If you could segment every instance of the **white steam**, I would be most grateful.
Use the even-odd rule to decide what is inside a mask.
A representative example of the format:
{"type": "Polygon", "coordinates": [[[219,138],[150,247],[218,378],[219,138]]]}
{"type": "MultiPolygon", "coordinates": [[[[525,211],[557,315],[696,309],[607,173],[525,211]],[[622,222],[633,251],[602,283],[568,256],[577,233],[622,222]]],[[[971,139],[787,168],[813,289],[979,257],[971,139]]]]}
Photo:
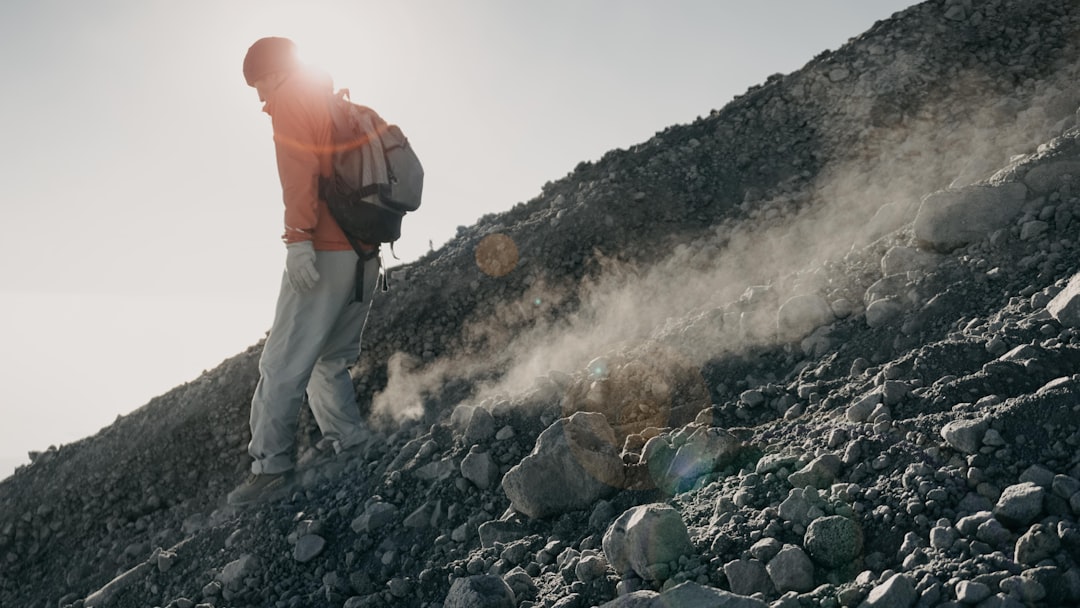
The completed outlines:
{"type": "Polygon", "coordinates": [[[820,266],[912,222],[929,175],[950,175],[954,185],[965,185],[984,178],[1015,154],[1031,153],[1038,144],[1052,136],[1055,126],[1041,109],[1043,100],[1061,92],[1051,86],[1004,122],[1000,120],[1002,105],[1015,102],[995,100],[975,115],[951,116],[948,107],[928,109],[898,124],[864,132],[863,150],[851,160],[825,168],[811,189],[782,194],[770,200],[741,205],[744,218],[724,220],[710,236],[678,247],[650,268],[618,267],[578,286],[580,306],[570,317],[547,321],[544,308],[561,302],[570,294],[539,281],[516,300],[503,303],[490,318],[474,320],[462,329],[465,342],[479,345],[475,352],[416,368],[392,360],[388,386],[374,401],[378,415],[411,418],[422,414],[422,395],[437,389],[448,378],[497,368],[506,370],[498,383],[487,387],[476,399],[526,390],[554,371],[577,373],[593,358],[659,336],[697,364],[723,353],[775,339],[776,307],[791,295],[818,294],[830,302],[845,286],[830,284],[820,266]],[[719,315],[717,311],[741,297],[748,306],[738,315],[719,315]],[[769,302],[755,302],[756,287],[766,285],[773,296],[769,302]]]}

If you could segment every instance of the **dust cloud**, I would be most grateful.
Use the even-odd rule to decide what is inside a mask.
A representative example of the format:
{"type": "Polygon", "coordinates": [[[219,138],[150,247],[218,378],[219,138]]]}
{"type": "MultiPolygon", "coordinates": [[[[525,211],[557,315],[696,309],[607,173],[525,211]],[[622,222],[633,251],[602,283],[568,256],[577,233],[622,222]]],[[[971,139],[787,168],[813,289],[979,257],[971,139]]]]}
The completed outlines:
{"type": "Polygon", "coordinates": [[[813,293],[829,303],[838,318],[859,309],[862,300],[840,304],[849,287],[822,271],[823,265],[912,224],[922,197],[938,189],[965,186],[987,178],[1015,155],[1033,153],[1037,144],[1052,137],[1058,120],[1043,109],[1060,90],[1050,86],[1021,105],[1015,98],[996,100],[978,111],[955,115],[945,103],[887,128],[868,129],[857,149],[850,150],[845,159],[826,166],[810,183],[792,191],[774,193],[767,199],[738,204],[736,212],[715,227],[710,236],[675,247],[668,257],[647,268],[602,260],[605,272],[576,286],[576,294],[538,282],[516,300],[500,305],[491,317],[470,323],[462,330],[467,342],[486,345],[425,367],[391,362],[389,385],[376,399],[375,411],[381,415],[412,419],[422,414],[422,395],[436,390],[450,377],[468,377],[494,369],[503,370],[498,380],[487,384],[473,397],[480,403],[489,398],[520,393],[555,374],[586,374],[588,362],[647,341],[663,341],[677,356],[699,366],[715,356],[792,338],[777,333],[777,310],[788,298],[813,293]],[[581,303],[571,315],[550,319],[543,308],[572,296],[581,303]]]}

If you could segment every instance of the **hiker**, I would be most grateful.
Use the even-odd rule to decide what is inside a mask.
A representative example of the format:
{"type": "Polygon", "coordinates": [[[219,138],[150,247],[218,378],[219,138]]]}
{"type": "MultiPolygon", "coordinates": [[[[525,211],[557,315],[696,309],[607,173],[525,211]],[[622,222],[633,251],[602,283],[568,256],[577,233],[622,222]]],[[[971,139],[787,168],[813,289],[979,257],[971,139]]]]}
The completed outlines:
{"type": "Polygon", "coordinates": [[[260,379],[251,402],[249,455],[253,458],[250,476],[226,497],[229,504],[240,505],[283,496],[291,490],[298,416],[305,396],[323,437],[315,447],[322,452],[340,452],[363,442],[369,434],[359,412],[349,368],[359,355],[360,340],[379,274],[378,244],[359,244],[365,259],[358,267],[360,257],[318,195],[318,178],[331,175],[331,119],[328,101],[333,92],[331,78],[300,64],[295,44],[287,38],[270,37],[257,40],[249,49],[242,64],[246,84],[255,88],[271,123],[284,204],[285,268],[271,328],[259,362],[260,379]]]}

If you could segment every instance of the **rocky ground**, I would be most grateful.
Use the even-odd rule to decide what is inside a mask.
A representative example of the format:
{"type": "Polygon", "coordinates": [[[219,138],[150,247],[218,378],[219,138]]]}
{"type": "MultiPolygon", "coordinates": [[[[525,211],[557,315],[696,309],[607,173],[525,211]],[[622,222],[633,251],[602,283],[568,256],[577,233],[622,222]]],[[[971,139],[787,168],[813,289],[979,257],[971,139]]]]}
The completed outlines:
{"type": "Polygon", "coordinates": [[[932,0],[907,9],[792,74],[778,75],[706,116],[579,167],[528,201],[465,228],[447,246],[393,273],[390,291],[376,303],[354,377],[374,433],[369,443],[339,456],[315,454],[317,431],[306,415],[298,443],[315,457],[300,470],[298,490],[283,500],[237,511],[221,501],[246,472],[247,408],[257,377],[258,344],[78,443],[47,449],[0,485],[0,605],[25,607],[416,607],[1001,606],[1080,606],[1080,295],[1077,229],[1080,225],[1080,88],[1080,6],[1070,0],[932,0]]]}

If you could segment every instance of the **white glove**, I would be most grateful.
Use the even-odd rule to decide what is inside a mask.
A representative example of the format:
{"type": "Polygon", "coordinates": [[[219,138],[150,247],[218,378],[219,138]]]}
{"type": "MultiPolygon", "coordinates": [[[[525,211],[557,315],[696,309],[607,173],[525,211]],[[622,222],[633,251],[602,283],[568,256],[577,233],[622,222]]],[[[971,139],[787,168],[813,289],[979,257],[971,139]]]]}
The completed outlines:
{"type": "Polygon", "coordinates": [[[316,254],[311,240],[287,244],[286,272],[288,280],[295,291],[300,292],[309,290],[314,287],[320,276],[315,267],[316,254]]]}

